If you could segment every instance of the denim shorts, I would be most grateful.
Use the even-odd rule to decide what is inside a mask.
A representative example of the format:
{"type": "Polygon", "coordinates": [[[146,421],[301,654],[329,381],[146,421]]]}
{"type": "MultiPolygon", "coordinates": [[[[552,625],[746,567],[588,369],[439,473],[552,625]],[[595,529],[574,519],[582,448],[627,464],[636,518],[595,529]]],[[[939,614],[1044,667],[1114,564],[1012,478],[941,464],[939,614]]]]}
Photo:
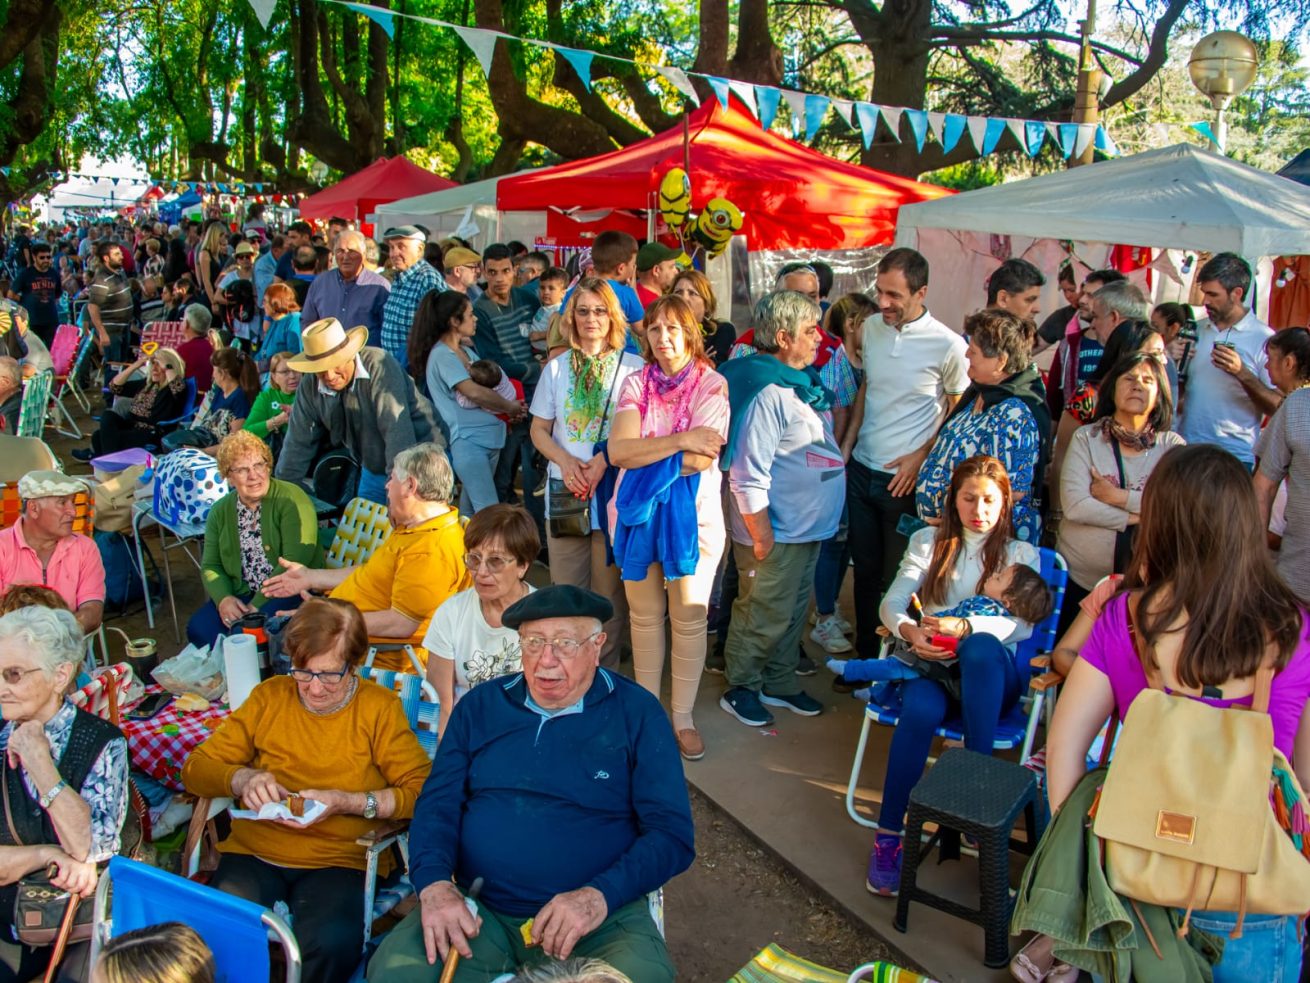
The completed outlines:
{"type": "Polygon", "coordinates": [[[1223,957],[1214,968],[1214,983],[1245,983],[1256,980],[1272,983],[1297,983],[1301,977],[1302,949],[1295,916],[1262,915],[1247,915],[1243,923],[1242,936],[1236,940],[1226,937],[1236,924],[1237,914],[1224,912],[1193,912],[1189,925],[1224,938],[1225,945],[1223,957]]]}

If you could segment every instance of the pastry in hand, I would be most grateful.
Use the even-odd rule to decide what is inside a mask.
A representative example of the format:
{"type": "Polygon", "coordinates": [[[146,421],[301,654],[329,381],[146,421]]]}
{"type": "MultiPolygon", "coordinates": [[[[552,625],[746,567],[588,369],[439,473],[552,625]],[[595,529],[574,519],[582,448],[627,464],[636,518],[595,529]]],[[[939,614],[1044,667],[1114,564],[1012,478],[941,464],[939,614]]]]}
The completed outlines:
{"type": "Polygon", "coordinates": [[[284,804],[294,817],[304,817],[305,804],[306,800],[301,796],[293,794],[284,800],[284,804]]]}

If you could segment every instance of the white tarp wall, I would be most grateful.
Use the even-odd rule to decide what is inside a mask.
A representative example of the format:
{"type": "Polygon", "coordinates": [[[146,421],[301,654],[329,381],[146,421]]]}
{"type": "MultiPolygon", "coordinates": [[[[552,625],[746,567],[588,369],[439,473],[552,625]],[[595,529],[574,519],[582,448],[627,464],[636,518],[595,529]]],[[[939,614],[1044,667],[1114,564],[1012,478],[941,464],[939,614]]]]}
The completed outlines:
{"type": "Polygon", "coordinates": [[[107,177],[90,181],[65,182],[52,188],[46,205],[50,221],[63,221],[65,211],[72,209],[92,209],[109,213],[134,204],[151,186],[148,182],[134,183],[121,179],[116,183],[107,177]]]}

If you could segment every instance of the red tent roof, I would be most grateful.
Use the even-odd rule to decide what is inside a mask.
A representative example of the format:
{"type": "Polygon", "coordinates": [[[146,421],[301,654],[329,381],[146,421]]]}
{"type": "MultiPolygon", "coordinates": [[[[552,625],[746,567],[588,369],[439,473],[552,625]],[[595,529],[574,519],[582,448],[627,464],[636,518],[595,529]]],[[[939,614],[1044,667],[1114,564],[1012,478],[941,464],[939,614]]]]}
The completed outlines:
{"type": "Polygon", "coordinates": [[[360,171],[325,189],[302,200],[299,206],[301,217],[307,219],[325,219],[337,216],[361,221],[380,204],[422,194],[457,187],[456,183],[425,170],[402,156],[390,158],[380,158],[360,171]]]}
{"type": "MultiPolygon", "coordinates": [[[[689,156],[694,208],[702,208],[711,197],[727,197],[746,215],[743,229],[752,249],[806,248],[815,249],[861,248],[892,242],[899,206],[949,194],[945,189],[833,159],[762,128],[734,103],[726,110],[712,98],[689,116],[689,156]]],[[[683,127],[679,126],[627,147],[604,155],[504,178],[497,187],[497,206],[503,211],[558,209],[648,209],[655,200],[660,181],[669,168],[684,166],[683,127]]]]}

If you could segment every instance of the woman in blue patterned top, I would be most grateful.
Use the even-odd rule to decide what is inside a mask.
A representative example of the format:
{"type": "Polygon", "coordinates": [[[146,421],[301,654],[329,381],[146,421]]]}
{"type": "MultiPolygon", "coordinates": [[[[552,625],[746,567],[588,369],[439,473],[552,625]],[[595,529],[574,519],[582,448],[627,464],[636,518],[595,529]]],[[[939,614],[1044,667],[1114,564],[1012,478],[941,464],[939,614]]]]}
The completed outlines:
{"type": "MultiPolygon", "coordinates": [[[[64,695],[82,657],[82,632],[70,612],[28,606],[0,617],[0,710],[6,723],[0,731],[0,782],[4,782],[7,822],[0,826],[0,921],[9,921],[8,931],[0,930],[0,980],[26,980],[40,976],[52,953],[50,947],[31,947],[16,941],[11,925],[19,879],[53,866],[52,885],[88,896],[96,886],[96,865],[117,853],[128,802],[128,753],[125,739],[115,726],[75,707],[64,695]]],[[[63,969],[71,974],[86,957],[85,945],[69,947],[63,969]]]]}
{"type": "Polygon", "coordinates": [[[985,309],[967,318],[964,331],[970,339],[967,354],[970,384],[943,425],[919,473],[915,502],[920,517],[936,525],[946,507],[952,475],[958,463],[980,454],[994,456],[1004,464],[1013,488],[1012,524],[1016,538],[1036,545],[1040,537],[1041,524],[1038,494],[1049,451],[1050,419],[1039,371],[1030,361],[1035,332],[1034,323],[998,309],[985,309]]]}

